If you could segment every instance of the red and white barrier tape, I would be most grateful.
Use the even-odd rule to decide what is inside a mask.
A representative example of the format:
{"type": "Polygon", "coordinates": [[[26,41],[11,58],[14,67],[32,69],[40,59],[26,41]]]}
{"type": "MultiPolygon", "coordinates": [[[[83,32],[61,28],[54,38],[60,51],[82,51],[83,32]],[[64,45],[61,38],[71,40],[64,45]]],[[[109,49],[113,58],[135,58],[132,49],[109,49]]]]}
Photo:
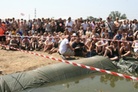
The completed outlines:
{"type": "MultiPolygon", "coordinates": [[[[11,48],[22,52],[29,53],[34,55],[43,57],[49,59],[61,62],[69,64],[76,66],[78,66],[82,68],[86,68],[87,69],[97,71],[99,72],[108,74],[121,77],[134,80],[138,81],[138,78],[133,76],[131,76],[124,74],[113,72],[106,70],[97,68],[90,66],[85,65],[83,64],[79,64],[74,62],[70,62],[66,60],[58,59],[53,57],[47,56],[40,54],[29,51],[27,51],[19,49],[12,47],[11,48]]],[[[8,46],[0,44],[0,46],[8,47],[8,46]]]]}

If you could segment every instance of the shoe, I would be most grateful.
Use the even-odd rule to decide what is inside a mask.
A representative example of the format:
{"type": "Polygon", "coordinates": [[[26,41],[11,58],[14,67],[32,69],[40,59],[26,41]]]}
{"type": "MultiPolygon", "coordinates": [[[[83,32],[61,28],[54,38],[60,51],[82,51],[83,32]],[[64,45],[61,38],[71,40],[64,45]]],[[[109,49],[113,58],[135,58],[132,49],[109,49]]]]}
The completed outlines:
{"type": "Polygon", "coordinates": [[[63,55],[61,55],[62,59],[65,60],[66,60],[66,57],[63,55]]]}

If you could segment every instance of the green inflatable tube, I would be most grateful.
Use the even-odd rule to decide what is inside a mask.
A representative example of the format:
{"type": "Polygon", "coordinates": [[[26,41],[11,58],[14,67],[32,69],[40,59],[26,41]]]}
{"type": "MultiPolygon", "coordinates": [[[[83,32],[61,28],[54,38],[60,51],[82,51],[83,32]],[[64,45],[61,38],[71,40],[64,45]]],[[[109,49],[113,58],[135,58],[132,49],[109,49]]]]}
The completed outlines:
{"type": "MultiPolygon", "coordinates": [[[[60,63],[56,64],[50,65],[43,67],[39,68],[32,71],[30,71],[19,73],[12,74],[1,76],[0,77],[0,92],[16,92],[24,90],[30,88],[39,87],[47,84],[48,83],[54,82],[62,80],[64,80],[75,77],[83,75],[90,74],[96,72],[91,70],[82,68],[77,66],[70,65],[70,64],[63,63],[60,63]]],[[[102,69],[115,70],[118,68],[113,64],[112,63],[108,58],[100,56],[93,56],[95,57],[81,59],[79,60],[73,60],[69,62],[71,62],[80,63],[86,65],[91,66],[102,69]]]]}

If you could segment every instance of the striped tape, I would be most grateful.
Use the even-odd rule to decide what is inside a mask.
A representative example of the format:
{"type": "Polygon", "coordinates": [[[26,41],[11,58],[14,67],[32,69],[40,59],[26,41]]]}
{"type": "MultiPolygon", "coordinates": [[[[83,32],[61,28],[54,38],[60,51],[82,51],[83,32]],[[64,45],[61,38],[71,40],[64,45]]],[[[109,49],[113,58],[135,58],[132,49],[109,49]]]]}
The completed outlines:
{"type": "MultiPolygon", "coordinates": [[[[133,76],[131,76],[124,74],[119,73],[106,70],[97,68],[90,66],[85,65],[83,64],[79,64],[74,62],[70,62],[66,60],[58,59],[53,57],[47,56],[40,54],[29,51],[27,51],[19,49],[12,47],[11,48],[22,52],[31,54],[42,57],[56,61],[57,61],[69,64],[76,66],[78,66],[82,68],[85,68],[91,70],[98,71],[99,72],[108,74],[121,77],[128,79],[134,80],[138,81],[138,78],[133,76]]],[[[8,46],[0,44],[0,46],[8,47],[8,46]]]]}

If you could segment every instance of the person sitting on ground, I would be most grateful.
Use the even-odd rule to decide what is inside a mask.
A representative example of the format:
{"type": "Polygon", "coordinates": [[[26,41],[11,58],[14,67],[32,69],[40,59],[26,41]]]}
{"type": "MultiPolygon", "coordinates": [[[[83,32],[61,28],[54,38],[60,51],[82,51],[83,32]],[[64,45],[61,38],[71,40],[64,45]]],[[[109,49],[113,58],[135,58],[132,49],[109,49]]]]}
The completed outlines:
{"type": "Polygon", "coordinates": [[[134,40],[132,44],[132,48],[134,49],[134,54],[135,58],[137,58],[138,60],[138,40],[134,40]]]}
{"type": "Polygon", "coordinates": [[[53,48],[49,51],[49,54],[52,54],[58,52],[59,44],[59,39],[60,41],[59,37],[55,37],[54,40],[55,40],[53,48]]]}
{"type": "Polygon", "coordinates": [[[130,56],[131,54],[130,47],[130,43],[128,42],[122,42],[121,45],[120,51],[119,49],[120,55],[121,57],[130,56]]]}
{"type": "Polygon", "coordinates": [[[59,50],[58,51],[60,54],[62,58],[62,59],[66,59],[66,57],[67,55],[70,59],[70,56],[74,56],[75,55],[74,50],[70,45],[69,42],[69,35],[66,35],[65,37],[61,42],[59,46],[59,50]]]}
{"type": "Polygon", "coordinates": [[[37,50],[38,48],[38,37],[37,36],[35,37],[34,35],[31,39],[30,45],[31,43],[32,50],[37,50]]]}
{"type": "Polygon", "coordinates": [[[86,48],[85,44],[81,42],[79,37],[76,37],[75,41],[72,43],[72,48],[74,48],[75,56],[81,56],[86,57],[87,51],[85,48],[86,48]]]}
{"type": "Polygon", "coordinates": [[[18,42],[16,38],[16,36],[14,36],[10,41],[9,47],[10,45],[9,49],[13,49],[10,47],[18,48],[18,42]]]}
{"type": "Polygon", "coordinates": [[[104,53],[105,49],[105,48],[108,44],[108,41],[101,39],[101,40],[95,43],[96,47],[96,52],[98,55],[102,55],[104,53]]]}
{"type": "Polygon", "coordinates": [[[105,58],[107,55],[110,59],[111,60],[118,60],[119,58],[118,47],[117,49],[118,45],[117,47],[117,42],[114,42],[112,41],[109,46],[106,46],[104,54],[105,58]]]}
{"type": "Polygon", "coordinates": [[[53,41],[51,40],[53,39],[52,36],[49,36],[45,42],[44,49],[43,51],[45,52],[52,49],[54,45],[53,41]]]}
{"type": "Polygon", "coordinates": [[[44,40],[43,35],[38,41],[38,50],[41,50],[44,46],[45,38],[44,40]]]}
{"type": "Polygon", "coordinates": [[[90,56],[94,56],[97,55],[96,50],[96,45],[94,44],[98,41],[96,39],[92,39],[91,44],[90,44],[88,53],[88,55],[90,51],[90,56]]]}
{"type": "Polygon", "coordinates": [[[23,48],[25,50],[29,50],[31,46],[30,41],[28,38],[29,37],[24,37],[21,43],[21,48],[23,48]]]}

